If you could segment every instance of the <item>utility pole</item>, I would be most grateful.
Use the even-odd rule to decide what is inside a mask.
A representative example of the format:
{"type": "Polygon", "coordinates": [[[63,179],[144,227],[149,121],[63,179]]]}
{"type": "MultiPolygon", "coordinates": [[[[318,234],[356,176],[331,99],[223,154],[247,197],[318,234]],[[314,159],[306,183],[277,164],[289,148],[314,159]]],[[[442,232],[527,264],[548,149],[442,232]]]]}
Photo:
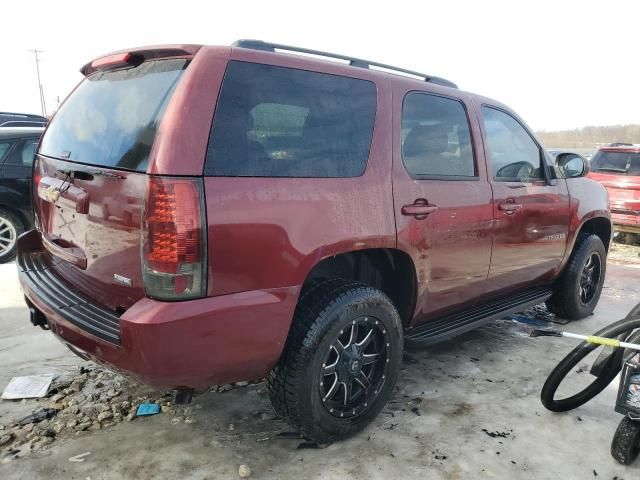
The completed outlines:
{"type": "Polygon", "coordinates": [[[38,81],[39,92],[41,107],[41,111],[43,116],[47,117],[45,98],[41,81],[39,69],[39,62],[41,61],[38,56],[38,53],[43,53],[42,50],[33,49],[29,51],[34,53],[36,68],[38,81]]]}

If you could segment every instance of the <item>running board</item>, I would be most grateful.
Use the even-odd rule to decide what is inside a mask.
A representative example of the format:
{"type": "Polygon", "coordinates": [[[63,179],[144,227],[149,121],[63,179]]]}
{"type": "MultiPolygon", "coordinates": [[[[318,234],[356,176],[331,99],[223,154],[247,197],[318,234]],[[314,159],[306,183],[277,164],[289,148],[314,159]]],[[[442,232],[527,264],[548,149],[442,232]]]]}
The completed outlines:
{"type": "Polygon", "coordinates": [[[550,298],[552,291],[550,287],[537,287],[497,301],[477,306],[465,311],[432,321],[411,330],[405,334],[405,341],[409,344],[414,344],[419,346],[428,345],[444,341],[461,334],[503,317],[508,314],[515,313],[543,302],[550,298]]]}

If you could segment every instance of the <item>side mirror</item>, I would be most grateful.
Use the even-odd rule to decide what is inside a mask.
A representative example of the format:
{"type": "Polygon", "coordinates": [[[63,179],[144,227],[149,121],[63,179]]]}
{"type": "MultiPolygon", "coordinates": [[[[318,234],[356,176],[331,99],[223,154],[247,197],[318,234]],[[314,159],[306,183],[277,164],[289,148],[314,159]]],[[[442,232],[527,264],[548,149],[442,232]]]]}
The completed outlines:
{"type": "Polygon", "coordinates": [[[577,178],[586,176],[589,172],[589,165],[586,159],[575,153],[560,153],[556,158],[556,163],[563,174],[565,178],[577,178]]]}

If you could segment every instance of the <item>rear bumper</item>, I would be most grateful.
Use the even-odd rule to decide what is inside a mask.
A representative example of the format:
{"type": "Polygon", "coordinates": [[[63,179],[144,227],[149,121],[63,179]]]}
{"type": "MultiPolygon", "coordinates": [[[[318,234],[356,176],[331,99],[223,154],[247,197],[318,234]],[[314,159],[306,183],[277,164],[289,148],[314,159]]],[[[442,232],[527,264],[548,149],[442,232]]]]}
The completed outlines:
{"type": "Polygon", "coordinates": [[[180,302],[162,302],[147,298],[141,299],[119,317],[78,294],[60,278],[44,270],[46,264],[27,264],[28,259],[42,252],[39,233],[31,230],[18,239],[19,280],[27,301],[45,316],[52,332],[73,350],[99,363],[106,364],[139,381],[160,389],[186,387],[201,390],[213,385],[241,380],[261,378],[267,374],[279,358],[286,339],[300,287],[289,287],[245,292],[180,302]],[[106,314],[111,321],[118,339],[102,337],[94,324],[103,325],[106,314]]]}

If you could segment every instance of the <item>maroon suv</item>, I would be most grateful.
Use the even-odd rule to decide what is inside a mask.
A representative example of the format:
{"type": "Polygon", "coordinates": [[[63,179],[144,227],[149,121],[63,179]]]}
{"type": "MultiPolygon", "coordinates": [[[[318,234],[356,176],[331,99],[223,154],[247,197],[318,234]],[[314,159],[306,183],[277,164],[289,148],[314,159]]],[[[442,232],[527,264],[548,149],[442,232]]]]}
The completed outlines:
{"type": "Polygon", "coordinates": [[[343,438],[365,426],[385,406],[398,376],[404,342],[425,345],[455,336],[505,314],[545,301],[553,312],[574,320],[592,313],[601,293],[612,229],[605,188],[585,176],[588,170],[579,156],[564,153],[553,164],[523,121],[503,104],[459,90],[447,80],[361,60],[254,41],[240,41],[232,47],[180,45],[133,49],[100,57],[81,68],[85,77],[53,117],[38,148],[34,174],[36,228],[18,239],[20,279],[34,323],[49,329],[80,356],[110,365],[152,386],[188,392],[227,382],[266,377],[275,410],[308,437],[322,442],[343,438]]]}

